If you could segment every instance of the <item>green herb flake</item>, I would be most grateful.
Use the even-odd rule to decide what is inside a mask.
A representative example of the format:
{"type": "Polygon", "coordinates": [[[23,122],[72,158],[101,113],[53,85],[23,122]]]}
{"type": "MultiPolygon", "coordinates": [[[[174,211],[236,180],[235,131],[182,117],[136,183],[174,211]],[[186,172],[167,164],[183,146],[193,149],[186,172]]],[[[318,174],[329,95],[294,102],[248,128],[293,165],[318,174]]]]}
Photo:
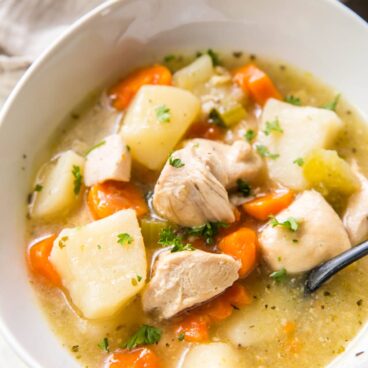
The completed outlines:
{"type": "Polygon", "coordinates": [[[209,113],[208,118],[209,116],[209,123],[212,124],[216,125],[222,128],[226,128],[226,126],[219,113],[217,110],[218,109],[213,108],[209,113]]]}
{"type": "Polygon", "coordinates": [[[165,105],[159,105],[155,110],[156,116],[159,122],[162,123],[166,123],[170,122],[171,118],[171,116],[170,109],[165,105]]]}
{"type": "Polygon", "coordinates": [[[142,279],[142,276],[138,275],[137,276],[137,280],[139,283],[142,279]]]}
{"type": "Polygon", "coordinates": [[[301,106],[301,99],[292,95],[290,95],[285,97],[285,102],[286,102],[293,105],[297,106],[301,106]]]}
{"type": "Polygon", "coordinates": [[[179,332],[178,338],[177,336],[178,341],[183,341],[185,338],[185,334],[186,333],[182,332],[180,334],[179,332]]]}
{"type": "Polygon", "coordinates": [[[98,345],[99,348],[103,351],[107,352],[111,351],[109,349],[109,342],[107,337],[105,337],[98,345]]]}
{"type": "Polygon", "coordinates": [[[257,145],[256,148],[257,151],[260,156],[268,158],[274,160],[276,159],[281,155],[277,154],[271,153],[267,147],[263,145],[257,145]]]}
{"type": "Polygon", "coordinates": [[[99,244],[98,243],[97,247],[100,251],[102,248],[103,247],[99,244]]]}
{"type": "Polygon", "coordinates": [[[214,243],[214,240],[218,233],[219,229],[228,227],[228,224],[221,222],[210,222],[208,223],[197,227],[187,228],[185,230],[188,236],[189,235],[200,237],[204,237],[206,244],[210,245],[214,243]]]}
{"type": "Polygon", "coordinates": [[[43,186],[39,184],[36,184],[34,190],[34,192],[41,192],[43,188],[43,186]]]}
{"type": "Polygon", "coordinates": [[[171,248],[171,253],[183,251],[192,251],[196,249],[190,244],[186,243],[184,243],[182,236],[175,233],[172,228],[168,227],[169,228],[165,228],[160,231],[158,244],[162,245],[163,246],[170,246],[171,248]]]}
{"type": "Polygon", "coordinates": [[[197,52],[196,55],[197,58],[201,56],[206,53],[209,55],[212,61],[213,67],[221,65],[221,62],[219,57],[217,53],[211,49],[208,49],[207,51],[203,53],[204,52],[197,52]]]}
{"type": "Polygon", "coordinates": [[[163,59],[163,60],[165,63],[169,63],[175,60],[176,58],[176,56],[172,54],[168,54],[170,55],[166,55],[163,59]]]}
{"type": "Polygon", "coordinates": [[[177,158],[172,157],[174,156],[170,156],[169,159],[169,164],[174,167],[176,168],[180,168],[184,166],[186,165],[180,160],[182,159],[177,158]]]}
{"type": "Polygon", "coordinates": [[[275,121],[267,121],[266,123],[266,127],[264,131],[265,135],[267,136],[271,134],[273,132],[279,133],[283,133],[283,129],[281,128],[280,123],[278,119],[273,120],[275,121]]]}
{"type": "Polygon", "coordinates": [[[282,268],[279,270],[271,273],[270,276],[272,278],[278,283],[285,281],[285,280],[287,276],[287,272],[285,268],[282,268]]]}
{"type": "Polygon", "coordinates": [[[162,332],[160,329],[149,325],[142,325],[138,330],[122,347],[131,350],[138,346],[143,345],[151,345],[157,343],[158,343],[161,338],[162,332]]]}
{"type": "Polygon", "coordinates": [[[91,152],[100,147],[106,144],[106,141],[104,140],[96,144],[90,148],[85,152],[85,156],[89,155],[91,152]]]}
{"type": "Polygon", "coordinates": [[[300,167],[302,167],[304,164],[304,159],[300,157],[296,159],[292,162],[295,164],[299,166],[300,167]]]}
{"type": "Polygon", "coordinates": [[[77,195],[79,194],[81,189],[83,176],[82,176],[80,167],[76,165],[73,165],[72,174],[74,177],[74,194],[77,195]]]}
{"type": "Polygon", "coordinates": [[[246,197],[250,195],[251,193],[251,187],[248,183],[241,179],[238,179],[236,183],[237,183],[237,191],[241,193],[242,195],[246,197]]]}
{"type": "Polygon", "coordinates": [[[333,101],[326,104],[322,106],[322,108],[327,109],[332,111],[336,111],[337,105],[340,99],[341,95],[340,94],[336,95],[336,96],[333,101]]]}
{"type": "Polygon", "coordinates": [[[256,135],[256,132],[252,129],[248,129],[245,134],[244,137],[250,144],[254,139],[256,135]]]}
{"type": "Polygon", "coordinates": [[[120,233],[119,235],[118,233],[118,238],[117,242],[121,245],[123,246],[131,244],[133,241],[133,240],[132,236],[127,233],[120,233]]]}
{"type": "Polygon", "coordinates": [[[299,223],[298,222],[294,217],[290,217],[286,220],[282,222],[278,221],[276,217],[272,216],[270,218],[270,223],[272,227],[281,226],[293,232],[295,232],[297,231],[299,227],[299,223]]]}

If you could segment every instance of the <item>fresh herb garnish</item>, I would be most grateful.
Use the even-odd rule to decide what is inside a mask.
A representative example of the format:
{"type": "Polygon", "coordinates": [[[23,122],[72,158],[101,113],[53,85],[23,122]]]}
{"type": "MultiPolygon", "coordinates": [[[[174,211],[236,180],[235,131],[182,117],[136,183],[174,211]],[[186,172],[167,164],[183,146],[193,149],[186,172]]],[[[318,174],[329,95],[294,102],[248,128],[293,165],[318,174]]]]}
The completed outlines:
{"type": "Polygon", "coordinates": [[[104,140],[96,144],[90,148],[85,152],[85,156],[89,155],[92,151],[106,144],[106,141],[104,140]]]}
{"type": "Polygon", "coordinates": [[[34,190],[34,192],[41,192],[43,188],[43,186],[39,184],[36,184],[34,190]]]}
{"type": "Polygon", "coordinates": [[[338,96],[337,94],[333,101],[322,106],[322,108],[327,109],[332,111],[336,111],[336,108],[341,96],[339,93],[338,96]]]}
{"type": "Polygon", "coordinates": [[[238,179],[237,182],[237,189],[242,195],[246,197],[250,195],[251,193],[251,187],[248,183],[241,179],[238,179]]]}
{"type": "Polygon", "coordinates": [[[160,123],[166,123],[170,122],[171,118],[171,116],[170,109],[165,105],[159,105],[155,110],[156,116],[160,123]]]}
{"type": "Polygon", "coordinates": [[[180,332],[178,336],[177,335],[178,341],[183,341],[185,338],[185,333],[184,332],[180,332]]]}
{"type": "Polygon", "coordinates": [[[172,54],[168,54],[170,55],[166,55],[163,59],[165,63],[169,63],[175,60],[176,58],[176,56],[172,54]]]}
{"type": "Polygon", "coordinates": [[[142,276],[138,275],[137,276],[137,280],[139,283],[142,279],[142,276]]]}
{"type": "Polygon", "coordinates": [[[272,216],[270,218],[270,223],[272,227],[281,226],[293,232],[295,232],[297,231],[299,227],[299,223],[298,222],[294,217],[290,217],[286,220],[282,222],[278,221],[276,217],[272,216]]]}
{"type": "Polygon", "coordinates": [[[219,229],[228,227],[228,224],[221,222],[210,222],[201,226],[189,228],[186,228],[186,233],[193,236],[202,237],[205,239],[206,243],[210,245],[214,243],[214,239],[218,233],[219,229]]]}
{"type": "Polygon", "coordinates": [[[293,162],[295,164],[301,167],[301,165],[302,167],[304,163],[304,159],[300,157],[300,158],[295,159],[293,162]]]}
{"type": "Polygon", "coordinates": [[[292,95],[290,95],[285,97],[285,102],[286,102],[293,105],[298,106],[302,105],[301,104],[301,99],[292,95]]]}
{"type": "Polygon", "coordinates": [[[219,113],[217,110],[218,109],[213,108],[209,113],[209,123],[214,124],[222,128],[225,128],[226,126],[219,113]]]}
{"type": "Polygon", "coordinates": [[[192,245],[188,243],[186,244],[177,242],[177,243],[173,244],[175,245],[171,248],[171,253],[179,252],[184,251],[194,251],[195,249],[192,245]]]}
{"type": "Polygon", "coordinates": [[[130,244],[134,241],[133,240],[132,236],[127,233],[120,233],[122,234],[118,234],[118,238],[117,242],[122,246],[130,244]]]}
{"type": "Polygon", "coordinates": [[[171,246],[171,253],[182,251],[192,251],[196,249],[189,243],[184,243],[183,238],[181,235],[175,233],[173,229],[169,227],[165,228],[160,231],[158,244],[162,245],[163,246],[171,246]]]}
{"type": "Polygon", "coordinates": [[[111,351],[109,349],[109,342],[107,337],[105,337],[98,345],[98,347],[102,350],[106,352],[107,352],[111,351]]]}
{"type": "Polygon", "coordinates": [[[277,118],[273,121],[267,121],[266,123],[266,127],[264,131],[265,135],[269,135],[273,132],[279,133],[283,133],[283,129],[281,128],[279,120],[277,118]]]}
{"type": "Polygon", "coordinates": [[[80,193],[82,182],[83,177],[82,176],[80,167],[76,165],[73,165],[72,174],[74,177],[74,194],[77,195],[80,193]]]}
{"type": "Polygon", "coordinates": [[[169,164],[174,167],[176,168],[180,168],[184,166],[186,165],[180,160],[182,159],[177,158],[172,157],[174,156],[170,156],[169,159],[169,164]]]}
{"type": "Polygon", "coordinates": [[[152,326],[146,325],[142,325],[138,330],[122,347],[131,350],[138,346],[143,345],[149,345],[153,344],[158,343],[161,338],[162,332],[160,329],[152,326]]]}
{"type": "Polygon", "coordinates": [[[286,279],[287,275],[287,272],[285,268],[282,268],[279,270],[271,273],[270,276],[272,278],[278,283],[282,282],[286,279]]]}
{"type": "Polygon", "coordinates": [[[263,157],[265,157],[269,158],[273,160],[277,159],[279,156],[279,154],[275,154],[271,153],[267,147],[263,145],[257,145],[256,148],[257,152],[263,157]]]}
{"type": "Polygon", "coordinates": [[[211,49],[209,49],[205,52],[197,52],[196,55],[197,58],[207,53],[210,57],[212,61],[213,66],[217,66],[221,65],[221,63],[218,54],[211,49]]]}
{"type": "Polygon", "coordinates": [[[244,136],[244,137],[248,142],[252,142],[256,135],[256,132],[254,130],[250,129],[248,129],[244,136]]]}

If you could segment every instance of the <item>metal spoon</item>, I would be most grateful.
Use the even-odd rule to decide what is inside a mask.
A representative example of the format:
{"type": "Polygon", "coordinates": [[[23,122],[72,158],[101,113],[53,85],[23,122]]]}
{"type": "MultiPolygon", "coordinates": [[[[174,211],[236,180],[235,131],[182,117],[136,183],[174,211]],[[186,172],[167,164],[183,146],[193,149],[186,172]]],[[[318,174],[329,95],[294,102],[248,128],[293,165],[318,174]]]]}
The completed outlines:
{"type": "Polygon", "coordinates": [[[307,278],[305,282],[304,290],[305,294],[309,294],[315,292],[319,288],[328,280],[334,275],[338,272],[352,263],[360,259],[368,254],[368,240],[348,250],[320,265],[314,268],[307,274],[307,278]]]}

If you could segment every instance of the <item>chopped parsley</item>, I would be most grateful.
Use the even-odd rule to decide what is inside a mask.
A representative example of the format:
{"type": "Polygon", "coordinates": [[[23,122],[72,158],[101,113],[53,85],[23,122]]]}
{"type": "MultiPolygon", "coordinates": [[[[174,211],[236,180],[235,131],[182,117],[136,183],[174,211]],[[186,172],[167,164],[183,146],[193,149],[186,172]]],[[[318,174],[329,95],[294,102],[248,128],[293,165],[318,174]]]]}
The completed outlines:
{"type": "Polygon", "coordinates": [[[271,215],[270,224],[273,226],[271,227],[281,226],[293,232],[295,232],[297,231],[299,227],[299,223],[298,222],[294,217],[290,217],[286,220],[282,222],[278,221],[276,217],[272,216],[271,215]]]}
{"type": "Polygon", "coordinates": [[[159,122],[162,123],[166,123],[170,122],[171,118],[171,113],[169,108],[165,105],[159,105],[155,110],[156,116],[159,122]]]}
{"type": "Polygon", "coordinates": [[[184,332],[180,332],[177,338],[178,338],[178,341],[183,341],[185,338],[185,333],[184,332]]]}
{"type": "Polygon", "coordinates": [[[76,165],[73,165],[72,174],[74,177],[74,194],[77,195],[80,193],[82,182],[83,176],[82,176],[80,167],[76,165]]]}
{"type": "Polygon", "coordinates": [[[286,279],[287,275],[287,272],[285,268],[282,268],[279,270],[271,273],[270,276],[272,278],[278,283],[282,282],[286,279]]]}
{"type": "Polygon", "coordinates": [[[98,347],[102,350],[106,352],[107,352],[111,351],[109,349],[109,342],[107,337],[105,337],[98,345],[98,347]]]}
{"type": "Polygon", "coordinates": [[[142,279],[142,276],[138,275],[137,276],[137,280],[139,283],[142,279]]]}
{"type": "Polygon", "coordinates": [[[122,246],[130,244],[134,241],[133,240],[132,236],[127,233],[120,233],[119,235],[118,233],[118,238],[117,242],[122,246]]]}
{"type": "Polygon", "coordinates": [[[322,108],[327,109],[332,111],[336,111],[336,108],[341,96],[339,93],[334,99],[334,100],[322,106],[322,108]]]}
{"type": "Polygon", "coordinates": [[[122,347],[131,350],[138,346],[143,345],[149,345],[153,344],[158,343],[161,338],[162,332],[160,329],[149,325],[142,325],[138,330],[122,347]]]}
{"type": "Polygon", "coordinates": [[[251,187],[248,183],[241,179],[238,179],[236,183],[237,183],[237,189],[242,195],[246,197],[250,195],[251,193],[251,187]]]}
{"type": "Polygon", "coordinates": [[[193,236],[202,237],[205,239],[206,244],[210,245],[214,243],[214,239],[218,233],[219,229],[228,227],[228,224],[221,222],[210,222],[208,223],[197,227],[187,228],[186,229],[186,233],[193,236]]]}
{"type": "Polygon", "coordinates": [[[169,227],[165,228],[160,231],[158,244],[162,245],[163,246],[171,246],[171,253],[182,251],[192,251],[196,249],[190,244],[186,243],[184,243],[183,238],[181,235],[175,233],[173,229],[169,227]]]}
{"type": "Polygon", "coordinates": [[[285,102],[286,102],[293,105],[298,106],[302,105],[301,104],[301,99],[292,95],[290,95],[285,97],[285,102]]]}
{"type": "Polygon", "coordinates": [[[96,144],[90,148],[85,152],[85,156],[89,155],[92,151],[106,144],[106,141],[104,140],[96,144]]]}
{"type": "Polygon", "coordinates": [[[295,164],[301,167],[302,166],[304,165],[304,159],[300,157],[296,159],[292,162],[295,164]]]}
{"type": "Polygon", "coordinates": [[[166,55],[163,59],[163,60],[165,63],[169,63],[175,60],[176,58],[176,56],[172,54],[168,54],[170,55],[166,55]]]}
{"type": "Polygon", "coordinates": [[[252,129],[248,129],[245,134],[244,137],[248,142],[252,142],[256,135],[256,132],[252,129]]]}
{"type": "Polygon", "coordinates": [[[209,116],[209,123],[214,124],[222,128],[225,128],[226,126],[219,113],[217,110],[218,109],[213,108],[209,113],[208,118],[209,116]]]}
{"type": "Polygon", "coordinates": [[[191,244],[187,243],[188,244],[181,243],[177,242],[179,243],[175,243],[171,250],[171,254],[172,253],[183,251],[194,251],[195,249],[191,244]]]}
{"type": "Polygon", "coordinates": [[[283,129],[281,128],[279,120],[277,118],[273,121],[267,121],[266,123],[266,127],[264,131],[265,135],[269,135],[273,132],[279,133],[283,133],[283,129]]]}
{"type": "Polygon", "coordinates": [[[217,66],[221,65],[221,63],[218,54],[211,49],[209,49],[205,52],[197,52],[196,55],[197,58],[207,53],[210,57],[212,61],[213,66],[217,66]]]}
{"type": "Polygon", "coordinates": [[[174,156],[170,156],[169,159],[169,164],[174,167],[176,168],[180,168],[184,166],[186,165],[180,160],[182,159],[177,158],[172,157],[174,156]]]}
{"type": "Polygon", "coordinates": [[[43,188],[43,186],[39,184],[36,184],[34,190],[34,192],[41,192],[43,188]]]}
{"type": "Polygon", "coordinates": [[[257,152],[263,157],[265,157],[269,158],[273,160],[277,159],[279,156],[279,154],[275,154],[271,153],[267,147],[263,145],[257,145],[256,148],[257,152]]]}

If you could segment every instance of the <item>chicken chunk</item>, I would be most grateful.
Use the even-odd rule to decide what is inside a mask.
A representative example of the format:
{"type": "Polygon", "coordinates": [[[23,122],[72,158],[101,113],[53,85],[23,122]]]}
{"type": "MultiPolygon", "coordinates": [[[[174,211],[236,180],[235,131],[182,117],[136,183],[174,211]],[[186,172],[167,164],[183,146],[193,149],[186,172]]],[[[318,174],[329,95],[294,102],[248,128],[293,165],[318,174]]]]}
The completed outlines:
{"type": "Polygon", "coordinates": [[[154,208],[163,217],[182,226],[199,226],[209,222],[221,221],[230,223],[235,220],[232,203],[230,203],[226,189],[230,189],[236,186],[236,182],[239,178],[254,184],[263,174],[263,164],[261,158],[254,152],[249,144],[243,141],[236,141],[232,146],[203,139],[193,139],[182,149],[174,152],[165,166],[155,187],[153,199],[154,208]],[[176,161],[180,165],[175,165],[176,161]]]}
{"type": "Polygon", "coordinates": [[[347,206],[346,210],[343,217],[343,222],[348,233],[353,246],[367,239],[368,237],[368,179],[363,175],[355,170],[354,171],[360,182],[360,189],[350,197],[347,206]]]}
{"type": "Polygon", "coordinates": [[[208,300],[221,293],[238,279],[238,271],[240,267],[240,262],[225,254],[215,254],[206,252],[199,250],[193,251],[184,251],[172,253],[165,251],[160,254],[154,267],[154,274],[145,291],[142,298],[143,308],[145,312],[155,312],[159,318],[168,319],[186,309],[208,300]]]}
{"type": "Polygon", "coordinates": [[[131,156],[129,151],[122,138],[119,134],[114,134],[107,137],[101,142],[87,155],[85,167],[85,175],[84,177],[86,186],[91,186],[95,184],[103,182],[107,180],[128,181],[130,180],[131,165],[131,156]]]}
{"type": "Polygon", "coordinates": [[[336,213],[320,194],[313,190],[304,192],[286,209],[276,216],[279,223],[286,221],[291,218],[295,219],[299,225],[297,230],[293,231],[287,227],[279,225],[274,226],[270,223],[266,225],[261,234],[259,239],[262,250],[263,256],[270,267],[274,270],[285,268],[287,272],[293,274],[307,271],[321,263],[343,252],[351,247],[349,239],[342,222],[336,213]]]}

